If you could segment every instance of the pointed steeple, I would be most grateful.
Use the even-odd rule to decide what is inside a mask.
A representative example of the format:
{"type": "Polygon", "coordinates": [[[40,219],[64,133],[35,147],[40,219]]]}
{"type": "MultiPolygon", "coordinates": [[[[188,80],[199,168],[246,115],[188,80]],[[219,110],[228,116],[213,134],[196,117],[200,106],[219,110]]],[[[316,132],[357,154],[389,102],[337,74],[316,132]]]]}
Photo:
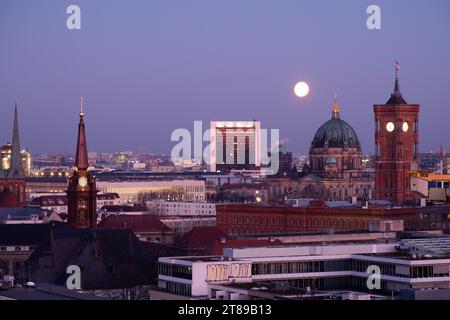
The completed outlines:
{"type": "Polygon", "coordinates": [[[89,166],[88,159],[85,131],[85,127],[83,119],[84,115],[83,108],[83,97],[80,97],[80,111],[79,115],[80,119],[79,121],[78,136],[76,150],[75,167],[79,170],[87,170],[89,166]]]}
{"type": "Polygon", "coordinates": [[[340,119],[340,108],[337,102],[337,95],[335,93],[334,97],[334,100],[332,114],[332,119],[340,119]]]}
{"type": "Polygon", "coordinates": [[[407,103],[402,96],[401,92],[400,91],[398,73],[400,69],[400,65],[399,65],[398,61],[396,61],[395,66],[395,81],[393,93],[392,93],[390,98],[387,102],[386,104],[389,105],[408,104],[407,103]]]}
{"type": "Polygon", "coordinates": [[[14,123],[13,127],[12,148],[11,153],[10,167],[8,171],[8,178],[19,179],[25,176],[22,163],[20,151],[20,139],[19,135],[18,116],[17,103],[18,105],[17,99],[15,99],[14,123]]]}

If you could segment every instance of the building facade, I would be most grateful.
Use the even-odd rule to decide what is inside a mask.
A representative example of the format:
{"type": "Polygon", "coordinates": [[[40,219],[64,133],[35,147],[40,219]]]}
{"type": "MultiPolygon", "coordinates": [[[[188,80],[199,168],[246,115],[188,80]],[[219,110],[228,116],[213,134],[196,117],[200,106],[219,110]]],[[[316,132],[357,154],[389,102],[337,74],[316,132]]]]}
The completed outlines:
{"type": "Polygon", "coordinates": [[[187,215],[180,215],[178,216],[165,216],[159,217],[162,223],[163,223],[172,230],[176,236],[181,236],[190,231],[195,227],[212,227],[216,226],[216,217],[211,215],[195,215],[191,216],[187,215]]]}
{"type": "Polygon", "coordinates": [[[156,200],[161,199],[171,201],[201,201],[205,200],[205,181],[201,180],[151,180],[147,181],[123,181],[119,182],[107,181],[98,181],[97,186],[98,190],[107,193],[117,193],[123,201],[129,203],[142,202],[148,200],[156,200]]]}
{"type": "Polygon", "coordinates": [[[370,222],[376,220],[388,220],[395,219],[404,221],[405,230],[450,230],[450,221],[448,215],[450,206],[410,207],[394,208],[390,206],[369,205],[368,207],[353,207],[334,206],[332,201],[328,204],[322,201],[312,201],[306,206],[300,207],[241,204],[221,204],[216,206],[216,212],[217,226],[227,234],[232,235],[297,232],[347,230],[368,230],[370,222]]]}
{"type": "Polygon", "coordinates": [[[212,121],[210,127],[210,171],[215,172],[229,172],[233,170],[256,170],[261,166],[260,147],[261,122],[257,121],[212,121]]]}
{"type": "Polygon", "coordinates": [[[207,202],[184,202],[174,201],[154,200],[152,201],[147,201],[146,205],[150,213],[158,215],[165,215],[163,216],[172,215],[170,216],[187,215],[194,216],[201,215],[216,216],[216,204],[207,202]]]}
{"type": "MultiPolygon", "coordinates": [[[[53,195],[55,194],[46,194],[42,195],[39,195],[33,198],[30,203],[31,206],[37,206],[43,209],[51,210],[59,214],[67,214],[68,210],[68,206],[67,195],[63,194],[53,195]]],[[[118,206],[122,205],[122,201],[118,195],[113,193],[108,194],[97,194],[97,207],[99,211],[105,206],[118,206]]]]}

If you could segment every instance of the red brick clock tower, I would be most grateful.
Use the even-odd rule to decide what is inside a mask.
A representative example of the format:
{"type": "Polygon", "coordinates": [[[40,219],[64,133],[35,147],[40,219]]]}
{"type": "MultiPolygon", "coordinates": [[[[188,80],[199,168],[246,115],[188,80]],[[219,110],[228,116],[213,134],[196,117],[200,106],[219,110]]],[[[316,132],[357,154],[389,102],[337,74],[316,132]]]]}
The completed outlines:
{"type": "Polygon", "coordinates": [[[376,157],[375,166],[375,193],[376,199],[384,200],[388,200],[395,204],[401,205],[406,204],[412,204],[414,199],[410,187],[410,176],[418,157],[419,127],[418,129],[419,111],[420,106],[417,104],[408,104],[402,96],[400,92],[398,77],[399,66],[396,62],[396,76],[394,90],[386,104],[382,105],[374,105],[375,121],[375,153],[376,157]]]}
{"type": "Polygon", "coordinates": [[[88,160],[85,131],[83,107],[83,99],[80,97],[80,118],[78,132],[78,137],[76,151],[75,167],[68,180],[67,199],[68,197],[68,224],[75,228],[95,228],[97,224],[96,203],[96,195],[97,191],[96,186],[96,180],[88,170],[89,165],[88,160]]]}

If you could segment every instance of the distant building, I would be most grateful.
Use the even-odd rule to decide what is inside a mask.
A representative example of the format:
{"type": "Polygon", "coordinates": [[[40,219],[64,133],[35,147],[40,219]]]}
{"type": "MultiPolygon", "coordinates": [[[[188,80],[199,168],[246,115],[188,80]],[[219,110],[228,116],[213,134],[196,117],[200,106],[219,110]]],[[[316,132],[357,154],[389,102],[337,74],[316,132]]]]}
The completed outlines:
{"type": "MultiPolygon", "coordinates": [[[[45,195],[41,195],[33,198],[30,204],[33,206],[37,206],[44,209],[51,210],[59,214],[67,214],[68,210],[67,203],[67,195],[63,194],[55,195],[47,194],[45,195]]],[[[110,193],[106,194],[97,194],[97,209],[100,210],[105,206],[115,206],[122,205],[122,202],[118,194],[114,193],[110,193]]]]}
{"type": "MultiPolygon", "coordinates": [[[[293,164],[292,152],[288,152],[285,146],[281,145],[278,145],[273,148],[273,150],[267,153],[270,160],[273,155],[277,154],[278,160],[278,167],[276,172],[271,172],[270,177],[284,177],[297,176],[298,174],[296,169],[293,164]]],[[[262,165],[262,167],[267,167],[268,170],[272,164],[270,163],[266,165],[262,165]]]]}
{"type": "Polygon", "coordinates": [[[34,224],[47,223],[55,221],[62,221],[59,215],[50,210],[42,209],[44,208],[22,207],[17,207],[13,208],[0,208],[0,224],[34,224]]]}
{"type": "Polygon", "coordinates": [[[210,152],[210,171],[215,172],[229,172],[233,170],[252,170],[259,169],[261,164],[260,145],[261,123],[258,121],[212,121],[210,128],[211,134],[210,141],[211,145],[210,152]]]}
{"type": "Polygon", "coordinates": [[[168,216],[164,215],[159,217],[162,223],[163,223],[171,229],[173,230],[176,236],[181,236],[189,232],[194,228],[199,227],[216,227],[216,217],[212,215],[188,215],[168,216]]]}
{"type": "Polygon", "coordinates": [[[41,194],[56,193],[60,194],[64,193],[67,188],[67,177],[62,174],[60,175],[59,174],[52,176],[34,176],[26,178],[26,183],[27,201],[32,199],[31,195],[41,194]]]}
{"type": "Polygon", "coordinates": [[[184,215],[197,216],[203,215],[216,216],[216,203],[200,202],[185,202],[173,201],[155,200],[150,201],[146,201],[146,205],[150,213],[158,215],[167,216],[167,215],[172,216],[184,215]]]}
{"type": "MultiPolygon", "coordinates": [[[[3,170],[8,170],[10,167],[12,148],[12,144],[7,143],[0,148],[1,158],[1,166],[3,170]]],[[[32,159],[31,153],[26,150],[21,150],[20,152],[23,169],[26,176],[27,176],[31,175],[31,171],[32,159]]]]}
{"type": "MultiPolygon", "coordinates": [[[[438,152],[430,152],[428,153],[419,153],[418,157],[419,159],[418,161],[420,165],[420,169],[426,171],[434,172],[435,171],[441,171],[442,169],[442,162],[444,162],[444,164],[449,164],[450,154],[445,152],[440,153],[438,152]]],[[[448,166],[445,166],[444,170],[446,170],[448,166]]]]}
{"type": "Polygon", "coordinates": [[[200,180],[150,180],[148,181],[123,181],[119,182],[107,181],[98,181],[97,186],[99,190],[108,193],[117,193],[124,202],[141,202],[147,200],[154,200],[161,199],[173,201],[201,201],[205,200],[205,182],[200,180]]]}
{"type": "Polygon", "coordinates": [[[142,162],[133,161],[132,163],[131,161],[131,169],[134,170],[145,170],[146,168],[146,164],[142,162]]]}
{"type": "Polygon", "coordinates": [[[226,184],[222,186],[216,196],[216,201],[227,202],[263,202],[268,201],[269,197],[269,184],[262,182],[260,183],[248,183],[226,184]]]}
{"type": "Polygon", "coordinates": [[[168,161],[161,162],[157,161],[154,163],[152,163],[148,165],[148,170],[151,172],[156,173],[175,172],[176,169],[174,164],[172,162],[168,161]]]}
{"type": "MultiPolygon", "coordinates": [[[[10,167],[11,163],[12,144],[7,143],[9,144],[6,144],[0,148],[1,158],[1,166],[3,170],[8,170],[10,167]]],[[[31,175],[31,171],[32,159],[31,153],[26,150],[21,150],[20,152],[21,160],[25,176],[29,176],[31,175]]]]}

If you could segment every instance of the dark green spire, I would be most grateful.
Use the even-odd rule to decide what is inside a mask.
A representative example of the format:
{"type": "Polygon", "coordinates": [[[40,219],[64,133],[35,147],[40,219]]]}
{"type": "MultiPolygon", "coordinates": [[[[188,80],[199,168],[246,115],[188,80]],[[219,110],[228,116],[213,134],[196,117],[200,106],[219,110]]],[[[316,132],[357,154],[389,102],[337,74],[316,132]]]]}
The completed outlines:
{"type": "Polygon", "coordinates": [[[15,101],[14,123],[13,126],[12,149],[11,154],[10,167],[7,174],[7,178],[17,179],[24,178],[25,176],[22,163],[20,149],[20,139],[19,132],[18,117],[17,102],[17,98],[15,101]]]}

